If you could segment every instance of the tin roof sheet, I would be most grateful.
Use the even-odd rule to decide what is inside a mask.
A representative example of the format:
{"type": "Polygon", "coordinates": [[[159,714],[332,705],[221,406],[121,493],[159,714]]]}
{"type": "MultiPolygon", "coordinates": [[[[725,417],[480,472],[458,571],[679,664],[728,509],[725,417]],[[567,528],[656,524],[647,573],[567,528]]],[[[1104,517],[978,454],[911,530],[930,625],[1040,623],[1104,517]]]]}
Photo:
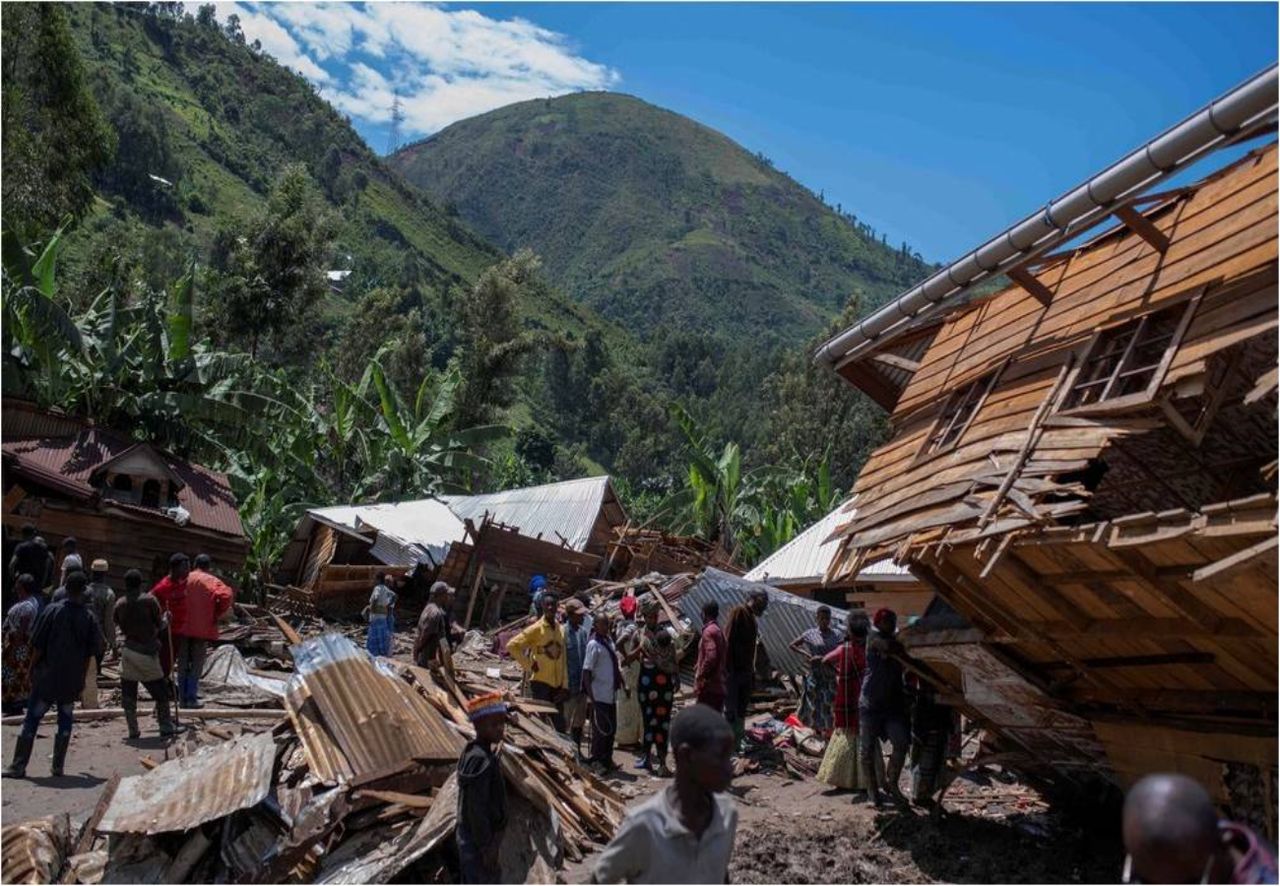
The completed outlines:
{"type": "Polygon", "coordinates": [[[270,732],[243,736],[222,744],[206,747],[193,754],[171,760],[144,774],[123,778],[97,828],[103,833],[135,833],[152,834],[187,830],[261,802],[270,792],[276,753],[275,740],[270,732]]]}
{"type": "MultiPolygon", "coordinates": [[[[852,519],[851,501],[838,506],[823,518],[806,529],[747,573],[744,579],[778,585],[793,583],[821,583],[841,544],[842,539],[826,540],[839,525],[852,519]]],[[[865,565],[858,575],[878,579],[898,576],[909,579],[912,575],[905,567],[895,564],[890,557],[865,565]]]]}
{"type": "MultiPolygon", "coordinates": [[[[753,589],[764,589],[770,598],[763,616],[758,619],[759,635],[774,668],[785,673],[798,676],[808,672],[807,659],[787,647],[808,629],[816,626],[816,612],[823,604],[708,567],[692,587],[678,601],[681,615],[691,620],[696,630],[702,630],[701,608],[707,601],[714,600],[720,604],[722,623],[727,623],[728,614],[732,607],[745,602],[753,589]]],[[[846,610],[831,606],[832,626],[839,633],[843,633],[846,610]]]]}
{"type": "MultiPolygon", "coordinates": [[[[323,522],[356,531],[376,530],[379,536],[391,536],[379,549],[381,555],[399,560],[419,554],[414,548],[419,548],[435,563],[441,563],[451,543],[465,538],[465,527],[460,518],[440,499],[429,498],[402,502],[329,507],[308,511],[310,516],[323,522]]],[[[387,565],[409,565],[413,562],[391,562],[387,565]]]]}
{"type": "Polygon", "coordinates": [[[521,535],[557,543],[562,542],[579,552],[585,550],[598,517],[608,498],[616,502],[608,476],[599,476],[479,495],[441,497],[459,518],[471,520],[478,526],[486,514],[496,521],[517,529],[521,535]]]}

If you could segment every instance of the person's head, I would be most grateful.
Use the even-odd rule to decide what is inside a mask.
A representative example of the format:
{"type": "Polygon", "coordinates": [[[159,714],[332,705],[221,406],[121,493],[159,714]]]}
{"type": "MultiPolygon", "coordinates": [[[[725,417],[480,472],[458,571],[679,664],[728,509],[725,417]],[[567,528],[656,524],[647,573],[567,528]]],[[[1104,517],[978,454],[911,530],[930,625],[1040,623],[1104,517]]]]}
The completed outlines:
{"type": "Polygon", "coordinates": [[[555,621],[559,601],[557,595],[550,591],[544,591],[540,599],[540,605],[542,614],[545,620],[550,623],[555,621]]]}
{"type": "Polygon", "coordinates": [[[749,606],[756,616],[760,616],[764,614],[768,605],[768,596],[767,592],[761,589],[752,590],[749,597],[749,606]]]}
{"type": "Polygon", "coordinates": [[[650,627],[655,627],[658,623],[659,615],[661,607],[656,597],[651,591],[643,597],[640,603],[640,609],[641,615],[646,625],[650,627]]]}
{"type": "Polygon", "coordinates": [[[169,575],[174,581],[184,579],[189,575],[190,569],[190,561],[188,557],[185,553],[178,552],[173,554],[170,559],[170,570],[169,575]]]}
{"type": "Polygon", "coordinates": [[[69,555],[78,552],[78,545],[77,540],[73,537],[69,536],[63,539],[61,546],[64,555],[69,555]]]}
{"type": "Polygon", "coordinates": [[[15,582],[15,590],[19,599],[25,599],[35,593],[37,589],[35,578],[31,574],[25,573],[18,576],[15,582]]]}
{"type": "Polygon", "coordinates": [[[546,577],[540,574],[536,574],[531,577],[528,588],[530,596],[546,588],[547,584],[546,577]]]}
{"type": "Polygon", "coordinates": [[[819,607],[816,613],[816,621],[818,629],[824,632],[830,629],[832,615],[829,607],[825,605],[819,607]]]}
{"type": "Polygon", "coordinates": [[[719,613],[719,605],[717,601],[713,600],[708,600],[702,607],[701,614],[704,625],[711,624],[718,621],[719,613]]]}
{"type": "Polygon", "coordinates": [[[1194,780],[1180,774],[1153,774],[1143,778],[1130,789],[1124,803],[1122,819],[1122,836],[1128,856],[1125,863],[1126,881],[1131,882],[1170,883],[1217,882],[1206,878],[1213,874],[1222,848],[1218,827],[1218,815],[1207,792],[1194,780]]]}
{"type": "Polygon", "coordinates": [[[602,638],[607,638],[611,636],[612,621],[609,615],[605,613],[597,613],[593,618],[593,622],[592,629],[594,634],[602,638]]]}
{"type": "Polygon", "coordinates": [[[437,581],[431,586],[430,593],[430,599],[438,605],[442,605],[446,604],[452,595],[453,591],[450,585],[443,581],[437,581]]]}
{"type": "Polygon", "coordinates": [[[846,625],[846,636],[849,642],[858,642],[865,641],[869,633],[870,627],[870,622],[865,612],[853,612],[848,617],[846,625]]]}
{"type": "Polygon", "coordinates": [[[83,561],[78,553],[70,553],[63,559],[62,568],[64,575],[74,571],[83,571],[83,561]]]}
{"type": "Polygon", "coordinates": [[[68,597],[74,599],[79,598],[83,593],[88,583],[88,578],[83,571],[77,570],[69,573],[66,578],[64,585],[68,597]]]}
{"type": "Polygon", "coordinates": [[[670,743],[676,762],[676,779],[687,784],[692,784],[710,792],[722,792],[728,789],[733,776],[732,757],[734,746],[733,731],[723,715],[714,709],[703,704],[696,704],[683,709],[675,716],[670,728],[670,743]]]}
{"type": "Polygon", "coordinates": [[[386,584],[387,580],[387,574],[382,571],[378,571],[375,576],[375,583],[378,585],[382,585],[386,584]]]}
{"type": "Polygon", "coordinates": [[[622,617],[627,620],[634,620],[638,606],[636,597],[632,595],[626,595],[619,602],[619,609],[622,617]]]}
{"type": "Polygon", "coordinates": [[[500,743],[504,736],[507,717],[507,706],[500,693],[495,692],[475,697],[466,703],[467,713],[475,729],[477,741],[490,746],[500,743]]]}
{"type": "Polygon", "coordinates": [[[570,597],[565,601],[564,610],[565,608],[566,619],[570,626],[576,629],[583,623],[586,611],[585,607],[581,601],[574,597],[570,597]]]}
{"type": "Polygon", "coordinates": [[[126,596],[131,597],[136,597],[140,594],[143,578],[142,573],[136,569],[130,569],[125,574],[124,579],[126,596]]]}
{"type": "Polygon", "coordinates": [[[896,633],[897,623],[897,615],[893,610],[886,608],[880,608],[874,615],[872,622],[877,631],[884,636],[891,637],[896,633]]]}
{"type": "Polygon", "coordinates": [[[196,556],[193,562],[193,568],[199,570],[206,572],[210,571],[212,564],[210,556],[202,552],[196,556]]]}
{"type": "Polygon", "coordinates": [[[36,536],[37,531],[36,526],[32,523],[27,523],[22,526],[21,531],[22,538],[27,541],[33,540],[36,536]]]}
{"type": "Polygon", "coordinates": [[[105,581],[109,568],[109,564],[107,560],[103,558],[96,558],[91,565],[91,577],[94,582],[101,582],[105,581]]]}

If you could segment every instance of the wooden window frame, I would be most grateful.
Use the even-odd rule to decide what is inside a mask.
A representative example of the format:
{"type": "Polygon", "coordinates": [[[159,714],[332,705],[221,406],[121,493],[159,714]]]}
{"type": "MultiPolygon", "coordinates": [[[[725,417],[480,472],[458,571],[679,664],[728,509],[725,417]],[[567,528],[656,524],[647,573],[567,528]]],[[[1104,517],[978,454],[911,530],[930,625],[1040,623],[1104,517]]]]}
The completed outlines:
{"type": "MultiPolygon", "coordinates": [[[[1086,416],[1129,410],[1155,404],[1159,390],[1202,299],[1204,286],[1180,301],[1175,301],[1098,330],[1088,341],[1067,384],[1062,403],[1068,402],[1077,389],[1081,373],[1087,369],[1101,342],[1114,331],[1136,324],[1136,329],[1114,369],[1106,379],[1103,393],[1097,401],[1083,405],[1059,408],[1057,414],[1068,416],[1086,416]],[[1135,372],[1128,362],[1148,320],[1155,315],[1181,306],[1182,313],[1165,348],[1162,356],[1145,388],[1131,393],[1109,398],[1107,394],[1123,375],[1135,372]]],[[[1090,382],[1096,385],[1101,379],[1090,382]]]]}
{"type": "Polygon", "coordinates": [[[1000,365],[968,382],[948,395],[940,412],[930,425],[920,449],[913,460],[912,467],[956,449],[976,417],[982,409],[1009,361],[1005,359],[1000,365]],[[949,434],[961,412],[959,408],[948,420],[948,413],[960,398],[964,402],[980,385],[982,390],[964,421],[949,442],[931,450],[931,442],[939,436],[940,428],[945,420],[949,423],[944,433],[949,434]]]}

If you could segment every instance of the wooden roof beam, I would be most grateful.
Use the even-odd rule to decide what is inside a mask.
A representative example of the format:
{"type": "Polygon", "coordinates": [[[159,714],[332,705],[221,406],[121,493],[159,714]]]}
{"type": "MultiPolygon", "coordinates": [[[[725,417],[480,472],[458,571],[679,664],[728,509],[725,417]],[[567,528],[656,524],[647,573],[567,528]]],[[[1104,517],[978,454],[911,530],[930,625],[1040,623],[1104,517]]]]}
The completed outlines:
{"type": "Polygon", "coordinates": [[[895,354],[878,352],[871,355],[871,359],[891,367],[903,370],[912,373],[918,371],[921,365],[918,361],[909,359],[895,354]]]}
{"type": "Polygon", "coordinates": [[[1157,251],[1163,254],[1167,251],[1169,244],[1169,239],[1151,222],[1143,215],[1127,204],[1122,204],[1114,209],[1113,215],[1134,233],[1138,235],[1157,251]]]}
{"type": "Polygon", "coordinates": [[[1034,297],[1046,307],[1052,302],[1053,293],[1031,273],[1026,268],[1024,264],[1008,270],[1007,276],[1034,297]]]}

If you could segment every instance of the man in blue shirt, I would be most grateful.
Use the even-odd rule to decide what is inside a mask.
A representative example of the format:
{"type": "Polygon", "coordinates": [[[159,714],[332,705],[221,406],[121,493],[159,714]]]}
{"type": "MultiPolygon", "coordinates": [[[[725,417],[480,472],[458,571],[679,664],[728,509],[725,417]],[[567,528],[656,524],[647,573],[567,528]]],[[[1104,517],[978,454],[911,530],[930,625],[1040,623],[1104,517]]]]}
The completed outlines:
{"type": "Polygon", "coordinates": [[[582,685],[582,672],[587,648],[592,632],[592,620],[581,601],[571,597],[564,603],[565,621],[563,629],[566,649],[567,687],[569,695],[563,706],[564,718],[567,722],[575,745],[575,756],[582,762],[581,744],[588,708],[588,697],[582,685]]]}

